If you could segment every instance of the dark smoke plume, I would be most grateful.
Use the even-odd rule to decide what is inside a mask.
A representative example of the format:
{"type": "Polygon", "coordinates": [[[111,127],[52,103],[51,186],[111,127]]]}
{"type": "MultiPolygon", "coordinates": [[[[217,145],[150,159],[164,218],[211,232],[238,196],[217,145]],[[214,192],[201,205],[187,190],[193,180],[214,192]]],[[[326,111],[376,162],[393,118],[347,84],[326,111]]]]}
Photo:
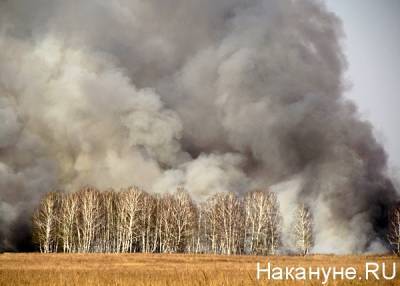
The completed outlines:
{"type": "Polygon", "coordinates": [[[26,228],[29,214],[43,193],[56,189],[74,190],[83,185],[91,184],[101,188],[139,185],[150,191],[166,192],[182,184],[199,201],[211,193],[228,190],[240,193],[261,187],[278,191],[287,226],[294,202],[311,203],[316,221],[316,252],[360,252],[384,247],[379,239],[384,226],[386,209],[395,199],[395,190],[386,175],[386,154],[373,135],[371,125],[360,120],[355,106],[341,95],[347,85],[343,77],[347,62],[340,47],[343,36],[340,20],[319,1],[305,0],[112,0],[33,0],[0,1],[0,206],[1,244],[3,248],[14,249],[25,243],[13,239],[26,228]]]}

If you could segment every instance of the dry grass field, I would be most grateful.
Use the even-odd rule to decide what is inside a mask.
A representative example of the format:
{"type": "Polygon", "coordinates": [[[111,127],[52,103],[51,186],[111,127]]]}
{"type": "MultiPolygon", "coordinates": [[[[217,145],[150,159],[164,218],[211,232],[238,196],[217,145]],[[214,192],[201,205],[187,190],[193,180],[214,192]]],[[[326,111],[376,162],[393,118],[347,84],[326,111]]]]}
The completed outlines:
{"type": "Polygon", "coordinates": [[[374,280],[366,281],[331,281],[326,285],[400,285],[400,260],[392,256],[336,256],[320,255],[303,257],[293,257],[281,256],[271,257],[237,256],[189,255],[167,254],[33,254],[16,254],[6,253],[0,255],[0,285],[34,285],[38,286],[45,285],[195,285],[322,285],[322,281],[299,281],[295,282],[279,281],[271,282],[262,276],[260,281],[256,281],[256,262],[266,265],[267,258],[274,266],[337,266],[354,266],[359,272],[363,270],[366,261],[390,264],[395,261],[399,261],[397,268],[398,275],[396,279],[391,281],[378,281],[374,280]]]}

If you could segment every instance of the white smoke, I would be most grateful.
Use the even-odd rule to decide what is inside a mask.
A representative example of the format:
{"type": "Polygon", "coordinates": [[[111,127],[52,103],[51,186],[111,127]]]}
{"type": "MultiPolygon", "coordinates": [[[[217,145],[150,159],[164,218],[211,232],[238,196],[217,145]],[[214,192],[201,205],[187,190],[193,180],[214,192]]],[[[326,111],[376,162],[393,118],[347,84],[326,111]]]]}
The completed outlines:
{"type": "Polygon", "coordinates": [[[176,189],[181,186],[190,191],[193,198],[199,201],[204,200],[211,195],[216,193],[230,191],[240,194],[247,190],[251,190],[252,183],[242,171],[241,166],[243,159],[238,155],[228,153],[223,155],[212,154],[208,155],[202,154],[195,159],[183,164],[177,169],[165,171],[163,175],[154,183],[153,190],[158,193],[162,193],[169,192],[176,189]]]}

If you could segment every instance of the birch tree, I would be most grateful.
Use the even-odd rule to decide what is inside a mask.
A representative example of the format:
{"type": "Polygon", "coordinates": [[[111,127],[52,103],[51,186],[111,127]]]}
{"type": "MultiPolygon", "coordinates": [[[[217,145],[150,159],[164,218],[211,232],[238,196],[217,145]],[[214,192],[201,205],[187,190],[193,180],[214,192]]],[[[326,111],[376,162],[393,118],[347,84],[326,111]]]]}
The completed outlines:
{"type": "Polygon", "coordinates": [[[191,240],[194,234],[194,226],[196,218],[196,209],[194,204],[189,194],[182,188],[178,188],[173,197],[174,199],[172,207],[172,219],[175,225],[176,233],[176,237],[174,243],[174,252],[183,252],[187,251],[191,240]]]}
{"type": "Polygon", "coordinates": [[[295,217],[293,227],[293,235],[295,240],[295,244],[297,249],[300,254],[304,256],[308,254],[310,250],[313,246],[314,241],[313,240],[313,220],[312,215],[310,209],[303,204],[301,204],[297,209],[295,213],[295,217]]]}
{"type": "Polygon", "coordinates": [[[281,228],[282,218],[280,212],[280,206],[277,197],[276,193],[272,192],[268,192],[267,199],[267,208],[266,212],[267,222],[267,227],[265,237],[266,254],[276,254],[276,252],[281,245],[281,228]]]}
{"type": "Polygon", "coordinates": [[[156,250],[157,244],[154,240],[157,234],[156,227],[156,198],[149,194],[145,193],[144,192],[142,202],[142,208],[139,219],[140,221],[140,229],[141,251],[145,253],[152,252],[156,250]]]}
{"type": "Polygon", "coordinates": [[[102,218],[102,222],[100,226],[100,233],[99,237],[100,241],[99,243],[101,246],[102,252],[107,252],[114,253],[118,251],[117,239],[116,235],[117,231],[117,200],[119,193],[113,190],[109,190],[102,193],[101,198],[102,196],[101,202],[102,206],[101,207],[103,214],[102,218]]]}
{"type": "Polygon", "coordinates": [[[208,225],[206,204],[204,203],[200,203],[196,208],[197,212],[196,213],[195,223],[193,231],[191,250],[192,252],[196,253],[200,253],[209,252],[211,248],[208,242],[207,232],[209,225],[208,225]]]}
{"type": "Polygon", "coordinates": [[[271,208],[271,199],[268,197],[272,194],[261,191],[254,191],[248,193],[245,198],[245,241],[245,245],[246,251],[252,254],[266,254],[268,251],[266,241],[269,234],[269,222],[270,220],[268,216],[272,214],[272,212],[268,210],[271,208]]]}
{"type": "Polygon", "coordinates": [[[215,254],[218,252],[219,238],[217,219],[218,214],[219,216],[218,195],[214,195],[208,199],[204,205],[203,210],[204,219],[205,225],[204,235],[205,235],[206,244],[204,248],[207,252],[210,252],[215,254]]]}
{"type": "Polygon", "coordinates": [[[50,192],[44,196],[40,203],[39,207],[33,216],[33,228],[34,232],[33,234],[34,240],[38,243],[40,251],[46,253],[53,252],[57,251],[57,243],[58,245],[57,236],[57,219],[57,205],[59,202],[59,195],[54,192],[50,192]]]}
{"type": "Polygon", "coordinates": [[[77,194],[79,201],[78,210],[78,214],[76,218],[77,228],[77,246],[78,252],[85,252],[83,253],[91,252],[93,249],[95,244],[95,240],[100,224],[100,218],[101,214],[100,209],[100,196],[98,190],[90,187],[86,187],[81,189],[77,194]]]}
{"type": "Polygon", "coordinates": [[[215,208],[216,227],[219,237],[219,246],[220,252],[227,255],[240,253],[242,246],[242,241],[243,211],[243,207],[242,203],[233,192],[228,192],[226,193],[220,193],[216,195],[216,210],[215,208]]]}
{"type": "Polygon", "coordinates": [[[64,194],[61,196],[60,209],[58,218],[59,230],[59,235],[62,245],[63,252],[67,252],[70,253],[76,251],[76,246],[75,242],[76,236],[76,229],[78,226],[76,225],[78,206],[78,196],[74,193],[72,194],[64,194]]]}
{"type": "Polygon", "coordinates": [[[280,220],[279,205],[275,193],[258,191],[250,193],[243,199],[230,192],[214,194],[203,203],[197,204],[193,201],[188,192],[182,188],[178,188],[174,193],[161,195],[147,193],[136,187],[132,187],[118,191],[110,190],[102,192],[92,187],[85,187],[76,192],[62,194],[50,193],[44,196],[33,217],[34,236],[42,252],[57,252],[59,244],[63,252],[159,252],[181,252],[239,254],[245,253],[264,254],[274,254],[280,244],[280,220]]]}
{"type": "Polygon", "coordinates": [[[143,199],[143,192],[136,187],[131,187],[126,190],[119,193],[118,200],[118,208],[119,226],[117,230],[119,239],[119,248],[121,252],[131,252],[136,251],[133,244],[137,239],[140,231],[139,229],[140,213],[142,209],[143,199]]]}
{"type": "Polygon", "coordinates": [[[177,231],[175,223],[173,214],[174,210],[174,204],[175,202],[173,196],[170,194],[166,194],[161,197],[158,214],[160,219],[159,234],[160,252],[167,252],[169,253],[174,252],[174,241],[177,235],[177,231]]]}

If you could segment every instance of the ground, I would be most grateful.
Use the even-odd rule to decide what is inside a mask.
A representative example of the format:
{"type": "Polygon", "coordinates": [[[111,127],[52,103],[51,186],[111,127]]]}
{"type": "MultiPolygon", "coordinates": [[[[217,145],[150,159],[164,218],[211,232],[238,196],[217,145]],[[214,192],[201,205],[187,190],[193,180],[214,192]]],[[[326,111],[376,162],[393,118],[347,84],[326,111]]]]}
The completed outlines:
{"type": "Polygon", "coordinates": [[[396,279],[391,281],[375,280],[331,281],[326,285],[375,285],[400,285],[400,259],[393,256],[348,256],[316,255],[304,257],[288,256],[275,256],[271,257],[251,256],[190,255],[168,254],[42,254],[38,253],[30,254],[20,254],[6,253],[0,255],[0,285],[34,285],[38,286],[47,285],[200,285],[322,285],[322,281],[317,280],[296,282],[276,281],[272,283],[265,276],[261,276],[261,280],[257,281],[256,276],[257,262],[260,262],[263,268],[269,260],[274,266],[301,266],[305,267],[318,266],[354,267],[363,274],[365,263],[368,261],[380,263],[384,262],[391,267],[392,262],[398,262],[396,279]]]}

